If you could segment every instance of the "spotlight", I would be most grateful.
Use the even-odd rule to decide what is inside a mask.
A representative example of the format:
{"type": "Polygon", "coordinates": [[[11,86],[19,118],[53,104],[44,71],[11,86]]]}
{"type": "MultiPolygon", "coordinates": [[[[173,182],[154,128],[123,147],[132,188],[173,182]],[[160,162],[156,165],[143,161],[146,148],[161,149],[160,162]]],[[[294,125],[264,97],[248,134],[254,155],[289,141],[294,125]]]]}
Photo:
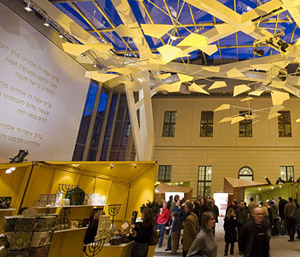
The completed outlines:
{"type": "Polygon", "coordinates": [[[87,53],[85,52],[81,54],[81,57],[85,59],[86,57],[87,59],[86,55],[87,57],[87,53]]]}
{"type": "Polygon", "coordinates": [[[281,179],[283,178],[279,177],[276,182],[276,186],[277,185],[281,182],[281,183],[285,183],[287,182],[281,179]]]}
{"type": "Polygon", "coordinates": [[[24,7],[24,9],[28,12],[34,11],[32,9],[32,5],[30,1],[29,1],[27,5],[27,6],[24,7]]]}
{"type": "Polygon", "coordinates": [[[9,169],[7,169],[5,173],[8,174],[12,173],[12,171],[9,167],[9,169]]]}
{"type": "Polygon", "coordinates": [[[286,52],[286,50],[289,46],[288,43],[284,42],[282,39],[279,39],[277,43],[280,47],[280,50],[284,52],[286,52]]]}
{"type": "Polygon", "coordinates": [[[135,167],[133,168],[137,168],[137,163],[134,163],[131,165],[135,167]]]}
{"type": "Polygon", "coordinates": [[[263,56],[264,52],[264,50],[260,49],[254,48],[253,53],[258,56],[260,57],[263,56]]]}
{"type": "Polygon", "coordinates": [[[93,67],[96,68],[97,68],[97,62],[94,62],[93,67]]]}
{"type": "Polygon", "coordinates": [[[64,38],[64,34],[61,32],[60,34],[59,32],[59,36],[58,34],[59,38],[64,38]]]}
{"type": "Polygon", "coordinates": [[[286,13],[286,18],[287,18],[289,23],[292,23],[293,21],[291,17],[287,14],[286,13]]]}
{"type": "Polygon", "coordinates": [[[44,26],[49,27],[50,25],[49,17],[47,17],[46,16],[45,21],[43,24],[44,26]]]}
{"type": "Polygon", "coordinates": [[[270,180],[269,181],[268,177],[265,177],[265,179],[270,186],[272,184],[270,180]]]}
{"type": "Polygon", "coordinates": [[[110,164],[110,169],[113,169],[114,168],[114,164],[110,164]]]}
{"type": "Polygon", "coordinates": [[[289,182],[294,182],[294,180],[292,176],[291,175],[288,181],[289,182]]]}
{"type": "Polygon", "coordinates": [[[10,160],[10,163],[20,163],[24,161],[24,160],[27,161],[24,158],[29,154],[28,150],[19,150],[19,152],[14,158],[10,158],[11,162],[10,160]]]}
{"type": "Polygon", "coordinates": [[[300,176],[296,181],[296,183],[300,183],[300,176]]]}
{"type": "Polygon", "coordinates": [[[170,35],[170,38],[173,40],[177,40],[177,37],[173,35],[170,35]]]}

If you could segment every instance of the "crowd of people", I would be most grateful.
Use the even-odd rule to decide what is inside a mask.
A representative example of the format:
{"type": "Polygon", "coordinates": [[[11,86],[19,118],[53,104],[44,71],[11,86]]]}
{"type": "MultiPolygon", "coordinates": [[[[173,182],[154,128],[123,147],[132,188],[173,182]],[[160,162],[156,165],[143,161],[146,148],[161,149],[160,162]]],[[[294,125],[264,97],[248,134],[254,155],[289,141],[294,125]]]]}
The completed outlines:
{"type": "MultiPolygon", "coordinates": [[[[239,201],[233,200],[226,210],[226,214],[224,220],[225,241],[224,256],[233,256],[235,244],[237,241],[239,254],[248,257],[265,257],[269,256],[270,244],[269,244],[271,236],[275,236],[289,234],[289,242],[295,241],[295,234],[300,241],[300,209],[296,199],[290,197],[287,201],[279,197],[277,202],[275,198],[266,202],[255,203],[252,197],[248,205],[243,201],[239,201]]],[[[162,247],[165,231],[169,231],[166,251],[171,251],[171,254],[176,254],[181,240],[182,246],[183,257],[188,256],[204,256],[213,257],[217,256],[217,246],[214,240],[215,230],[215,225],[218,221],[219,212],[218,208],[210,197],[201,198],[192,202],[188,200],[180,199],[178,195],[170,196],[169,202],[163,202],[160,214],[157,217],[157,228],[160,232],[159,237],[159,243],[158,247],[162,247]],[[182,233],[182,240],[179,239],[182,233]]]]}
{"type": "MultiPolygon", "coordinates": [[[[176,254],[181,242],[183,257],[190,257],[194,256],[201,257],[217,257],[217,245],[215,241],[215,226],[218,221],[219,212],[218,208],[210,197],[201,198],[192,202],[188,200],[180,199],[177,194],[175,197],[171,196],[168,202],[162,201],[160,212],[155,218],[151,209],[145,208],[142,214],[143,224],[135,228],[134,234],[130,236],[135,242],[132,251],[132,257],[146,257],[150,239],[156,232],[156,228],[159,232],[158,247],[162,247],[164,238],[167,230],[168,234],[167,248],[164,251],[170,251],[171,254],[176,254]]],[[[270,240],[271,236],[275,236],[289,234],[289,242],[295,241],[295,233],[300,241],[300,208],[296,200],[290,197],[287,201],[279,197],[277,202],[275,198],[267,202],[255,203],[252,197],[248,205],[243,201],[239,201],[233,200],[226,210],[226,214],[224,220],[225,241],[224,256],[228,257],[228,251],[231,257],[234,253],[235,244],[237,241],[239,254],[248,257],[268,257],[270,249],[270,240]]]]}

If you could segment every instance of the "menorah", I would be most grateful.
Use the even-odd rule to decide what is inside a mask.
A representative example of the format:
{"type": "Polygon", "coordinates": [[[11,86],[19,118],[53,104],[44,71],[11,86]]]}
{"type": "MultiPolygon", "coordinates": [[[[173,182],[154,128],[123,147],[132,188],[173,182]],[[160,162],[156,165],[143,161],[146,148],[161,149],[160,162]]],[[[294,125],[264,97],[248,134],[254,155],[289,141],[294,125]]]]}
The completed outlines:
{"type": "Polygon", "coordinates": [[[68,193],[66,192],[71,189],[77,188],[80,186],[78,185],[63,184],[59,184],[58,187],[58,192],[62,194],[68,193]]]}
{"type": "Polygon", "coordinates": [[[112,226],[114,222],[114,217],[119,213],[121,206],[121,204],[110,204],[112,205],[108,205],[108,212],[111,217],[112,215],[112,226]]]}
{"type": "Polygon", "coordinates": [[[91,257],[93,257],[100,253],[104,245],[106,238],[102,238],[102,239],[97,240],[89,244],[86,244],[84,247],[84,251],[86,256],[91,257]]]}

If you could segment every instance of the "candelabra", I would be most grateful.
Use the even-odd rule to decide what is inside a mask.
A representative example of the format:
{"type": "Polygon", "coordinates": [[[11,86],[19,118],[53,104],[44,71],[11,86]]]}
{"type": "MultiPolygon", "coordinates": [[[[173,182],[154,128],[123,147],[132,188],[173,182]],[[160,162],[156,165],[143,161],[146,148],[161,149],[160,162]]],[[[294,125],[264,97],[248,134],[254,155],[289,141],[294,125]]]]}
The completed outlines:
{"type": "Polygon", "coordinates": [[[108,205],[108,211],[109,215],[112,217],[112,227],[114,222],[114,217],[120,212],[121,204],[110,204],[112,205],[108,205]]]}
{"type": "Polygon", "coordinates": [[[103,239],[97,240],[89,244],[86,244],[84,247],[84,251],[86,256],[89,257],[93,257],[99,254],[101,251],[104,245],[106,238],[101,238],[103,239]]]}
{"type": "Polygon", "coordinates": [[[80,186],[78,185],[63,184],[59,184],[58,187],[58,192],[62,194],[65,194],[68,190],[72,189],[77,188],[80,186]]]}

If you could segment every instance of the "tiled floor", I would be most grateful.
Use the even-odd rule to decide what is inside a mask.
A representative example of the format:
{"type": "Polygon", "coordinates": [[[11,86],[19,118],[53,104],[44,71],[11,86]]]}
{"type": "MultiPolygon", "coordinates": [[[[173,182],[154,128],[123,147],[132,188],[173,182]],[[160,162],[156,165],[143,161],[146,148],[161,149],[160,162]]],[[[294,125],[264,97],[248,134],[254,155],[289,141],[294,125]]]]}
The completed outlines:
{"type": "MultiPolygon", "coordinates": [[[[288,242],[289,237],[287,236],[279,236],[275,237],[272,237],[271,242],[271,246],[270,257],[300,257],[300,240],[296,240],[293,242],[288,242]]],[[[224,239],[223,222],[223,218],[219,218],[219,223],[217,224],[216,231],[216,240],[218,247],[218,257],[222,257],[224,254],[224,245],[225,247],[224,239]]],[[[164,240],[163,245],[161,248],[156,248],[154,256],[157,257],[162,256],[182,256],[181,245],[179,250],[177,255],[171,255],[169,251],[165,251],[167,240],[167,235],[164,240]]],[[[235,245],[235,251],[234,256],[238,257],[239,256],[237,242],[235,245]]]]}

